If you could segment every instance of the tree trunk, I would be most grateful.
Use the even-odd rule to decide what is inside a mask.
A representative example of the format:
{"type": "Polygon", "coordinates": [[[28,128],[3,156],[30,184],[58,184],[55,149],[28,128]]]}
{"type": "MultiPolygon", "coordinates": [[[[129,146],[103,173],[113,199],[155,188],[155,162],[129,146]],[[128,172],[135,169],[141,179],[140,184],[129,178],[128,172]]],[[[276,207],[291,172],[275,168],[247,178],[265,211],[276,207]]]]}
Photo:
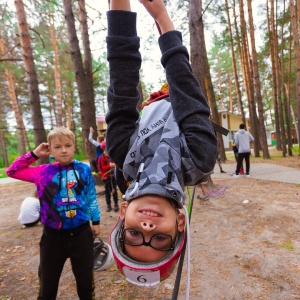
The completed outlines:
{"type": "Polygon", "coordinates": [[[252,66],[249,51],[247,34],[247,30],[244,13],[244,7],[243,0],[239,0],[240,15],[241,31],[241,42],[242,46],[240,55],[241,55],[242,66],[244,69],[244,75],[245,73],[244,79],[245,85],[247,92],[248,104],[250,119],[251,127],[251,131],[255,138],[254,143],[254,153],[255,157],[259,157],[259,151],[260,147],[258,129],[257,123],[256,107],[254,97],[255,97],[253,79],[252,81],[253,76],[252,71],[252,66]]]}
{"type": "Polygon", "coordinates": [[[266,159],[270,159],[267,140],[265,125],[264,120],[264,112],[262,99],[261,92],[261,88],[259,72],[258,67],[258,60],[257,56],[255,40],[254,31],[254,27],[252,11],[251,0],[247,0],[248,8],[248,13],[250,28],[250,33],[252,50],[252,54],[253,72],[256,100],[258,108],[259,125],[258,127],[261,146],[263,153],[263,158],[266,159]]]}
{"type": "MultiPolygon", "coordinates": [[[[89,103],[88,104],[89,108],[88,108],[90,119],[89,127],[97,128],[96,119],[96,114],[94,90],[93,79],[92,61],[92,57],[90,47],[87,19],[87,15],[85,7],[85,0],[78,0],[79,8],[79,17],[81,33],[83,45],[84,53],[84,66],[87,86],[86,86],[88,98],[89,103]]],[[[89,147],[87,147],[89,155],[90,163],[96,155],[96,149],[91,143],[87,142],[89,147]]]]}
{"type": "Polygon", "coordinates": [[[8,156],[7,157],[6,144],[5,140],[4,131],[2,130],[0,130],[0,137],[1,149],[3,161],[4,162],[4,166],[5,168],[9,167],[8,156]]]}
{"type": "Polygon", "coordinates": [[[267,14],[268,28],[270,40],[270,46],[269,46],[271,58],[272,72],[272,76],[273,84],[272,88],[273,94],[273,102],[275,118],[276,143],[276,147],[279,151],[282,149],[280,136],[281,136],[279,119],[278,102],[278,90],[277,83],[278,85],[277,77],[278,79],[277,73],[278,73],[276,60],[277,62],[276,48],[275,44],[276,44],[275,36],[277,36],[275,33],[274,7],[274,1],[270,0],[271,6],[271,10],[270,17],[269,16],[269,9],[268,2],[269,0],[267,0],[266,6],[267,8],[267,14]]]}
{"type": "MultiPolygon", "coordinates": [[[[194,74],[201,86],[202,90],[209,102],[210,107],[212,112],[212,119],[216,124],[220,125],[218,114],[218,110],[215,99],[215,96],[211,79],[206,48],[204,33],[204,27],[202,15],[202,0],[190,0],[189,7],[189,17],[190,39],[190,43],[191,63],[194,74]]],[[[221,134],[217,133],[217,137],[219,145],[221,160],[225,162],[226,157],[223,139],[221,134]]]]}
{"type": "MultiPolygon", "coordinates": [[[[298,111],[297,109],[298,117],[298,124],[295,123],[295,127],[297,126],[298,137],[298,141],[299,145],[300,145],[299,137],[300,129],[300,55],[299,34],[299,29],[300,23],[299,25],[300,20],[298,16],[299,16],[300,12],[299,1],[297,1],[297,6],[295,3],[294,5],[294,0],[290,0],[290,10],[292,30],[293,35],[294,47],[295,58],[296,76],[297,76],[296,83],[297,81],[296,88],[296,100],[298,111]]],[[[299,153],[298,153],[300,156],[300,147],[299,148],[299,153]]]]}
{"type": "MultiPolygon", "coordinates": [[[[30,100],[30,106],[32,114],[33,127],[36,147],[47,140],[43,122],[43,118],[41,110],[40,98],[39,91],[37,75],[34,62],[30,36],[24,8],[23,0],[15,0],[16,13],[18,21],[19,34],[23,57],[24,64],[26,73],[26,77],[28,85],[30,100]]],[[[44,159],[39,159],[39,163],[45,163],[49,160],[46,158],[44,159]]]]}
{"type": "MultiPolygon", "coordinates": [[[[292,140],[290,124],[289,113],[289,107],[287,94],[285,88],[285,82],[284,77],[285,79],[285,74],[284,69],[285,71],[284,64],[284,50],[285,46],[284,31],[284,22],[282,22],[281,29],[281,86],[283,105],[283,117],[282,115],[283,122],[285,118],[285,127],[284,131],[287,135],[288,146],[288,150],[289,156],[292,156],[292,140]]],[[[284,151],[283,156],[286,156],[287,151],[286,146],[286,139],[283,141],[285,142],[284,147],[284,151]]],[[[285,15],[285,0],[283,0],[283,10],[284,14],[282,15],[285,15]]]]}
{"type": "MultiPolygon", "coordinates": [[[[5,72],[8,84],[8,89],[12,107],[15,117],[17,125],[18,146],[20,155],[24,155],[26,152],[25,141],[23,131],[23,124],[22,115],[19,108],[17,97],[15,91],[15,84],[13,76],[7,67],[6,69],[5,67],[5,72]]],[[[0,52],[4,58],[8,56],[7,55],[5,47],[1,35],[0,38],[0,52]]]]}
{"type": "Polygon", "coordinates": [[[287,139],[289,140],[288,145],[288,152],[289,156],[292,156],[293,154],[292,150],[293,146],[292,135],[291,128],[291,124],[297,124],[295,123],[291,123],[292,118],[291,120],[290,100],[290,81],[292,66],[292,41],[291,30],[289,30],[290,34],[289,39],[289,50],[288,73],[287,84],[284,84],[284,88],[286,96],[287,99],[285,103],[286,107],[285,106],[287,125],[287,130],[289,138],[287,139]]]}
{"type": "Polygon", "coordinates": [[[53,17],[50,26],[50,35],[52,43],[52,45],[54,53],[54,69],[56,100],[55,105],[55,109],[56,115],[55,113],[56,125],[59,126],[63,126],[62,119],[62,89],[60,76],[59,63],[58,45],[57,44],[55,26],[54,28],[53,17]]]}
{"type": "MultiPolygon", "coordinates": [[[[243,123],[246,124],[245,112],[244,111],[243,105],[242,98],[239,81],[236,63],[235,53],[234,48],[234,44],[232,30],[230,17],[228,4],[228,0],[225,0],[225,4],[227,17],[229,34],[230,38],[230,45],[231,49],[232,63],[234,74],[235,85],[237,93],[239,108],[242,118],[243,123]]],[[[238,31],[237,33],[237,40],[239,46],[240,41],[238,31]]],[[[234,3],[233,5],[235,5],[235,0],[234,3]]]]}
{"type": "Polygon", "coordinates": [[[72,7],[72,0],[63,0],[64,8],[64,13],[68,31],[69,39],[70,50],[73,64],[80,102],[80,109],[81,121],[83,140],[85,144],[86,153],[89,159],[93,159],[93,151],[95,151],[94,146],[88,142],[89,129],[90,125],[95,123],[95,110],[94,99],[89,98],[91,94],[88,90],[88,81],[85,72],[83,64],[77,35],[75,25],[75,21],[73,12],[72,7]]]}
{"type": "MultiPolygon", "coordinates": [[[[84,55],[84,67],[85,71],[86,81],[88,85],[87,88],[88,98],[90,99],[89,108],[89,112],[91,117],[90,122],[90,127],[97,128],[96,119],[95,94],[94,94],[93,71],[92,55],[90,45],[90,41],[88,29],[86,9],[85,8],[85,0],[78,0],[79,8],[79,17],[80,25],[84,55]]],[[[88,150],[90,161],[96,156],[96,148],[94,147],[88,142],[88,150]]]]}

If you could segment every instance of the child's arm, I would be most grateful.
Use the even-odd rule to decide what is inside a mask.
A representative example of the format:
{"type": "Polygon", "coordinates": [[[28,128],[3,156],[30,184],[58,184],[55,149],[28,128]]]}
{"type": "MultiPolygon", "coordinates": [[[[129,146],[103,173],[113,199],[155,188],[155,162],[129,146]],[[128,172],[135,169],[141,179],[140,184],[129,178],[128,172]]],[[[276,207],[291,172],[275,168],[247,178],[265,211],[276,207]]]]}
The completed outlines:
{"type": "Polygon", "coordinates": [[[85,188],[87,194],[86,195],[86,201],[87,201],[90,213],[90,216],[92,224],[91,223],[92,230],[95,234],[99,235],[100,233],[100,227],[101,213],[99,209],[97,197],[96,192],[94,179],[91,172],[91,169],[89,168],[87,184],[85,188]]]}
{"type": "Polygon", "coordinates": [[[145,0],[139,0],[140,3],[142,3],[149,13],[153,18],[156,22],[160,28],[162,34],[168,31],[175,30],[175,28],[169,16],[163,1],[157,0],[151,0],[153,1],[145,0]]]}
{"type": "Polygon", "coordinates": [[[88,138],[89,142],[91,142],[95,147],[100,146],[100,143],[95,140],[94,140],[92,136],[94,131],[92,127],[90,127],[89,137],[88,138]]]}
{"type": "Polygon", "coordinates": [[[213,170],[217,156],[217,141],[210,119],[210,110],[199,83],[192,72],[187,49],[183,46],[180,32],[176,31],[164,5],[163,0],[154,0],[151,2],[148,0],[139,0],[145,7],[158,24],[163,34],[159,37],[159,45],[162,53],[162,57],[161,61],[166,71],[167,81],[169,85],[169,91],[171,103],[175,118],[179,126],[185,137],[190,154],[197,168],[204,173],[208,173],[213,170]]]}
{"type": "Polygon", "coordinates": [[[107,14],[108,25],[107,46],[107,58],[109,63],[110,75],[110,84],[107,93],[109,111],[106,117],[106,121],[108,125],[107,134],[106,138],[108,155],[116,164],[120,168],[124,167],[122,166],[128,150],[130,138],[134,132],[136,122],[139,118],[139,114],[136,107],[140,97],[137,87],[139,83],[139,71],[141,64],[141,57],[139,51],[139,39],[136,32],[136,14],[129,11],[130,9],[130,4],[129,0],[111,0],[111,9],[107,14]]]}
{"type": "Polygon", "coordinates": [[[110,3],[110,10],[118,10],[131,11],[130,0],[111,0],[110,3]]]}
{"type": "Polygon", "coordinates": [[[17,158],[10,166],[7,170],[6,172],[7,176],[17,179],[34,183],[36,179],[40,177],[38,175],[40,170],[40,166],[30,167],[30,165],[34,163],[39,158],[41,158],[48,157],[50,153],[49,149],[49,145],[46,143],[41,143],[35,150],[17,158]]]}

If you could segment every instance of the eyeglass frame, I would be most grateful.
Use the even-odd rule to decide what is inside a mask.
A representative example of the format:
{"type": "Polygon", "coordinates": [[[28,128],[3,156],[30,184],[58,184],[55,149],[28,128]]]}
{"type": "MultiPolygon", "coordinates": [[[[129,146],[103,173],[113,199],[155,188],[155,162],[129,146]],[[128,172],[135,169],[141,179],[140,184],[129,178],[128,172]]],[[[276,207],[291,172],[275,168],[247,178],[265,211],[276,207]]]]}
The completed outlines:
{"type": "Polygon", "coordinates": [[[178,224],[176,219],[176,232],[174,240],[171,235],[162,233],[164,234],[157,233],[153,234],[148,242],[145,241],[145,238],[143,233],[141,230],[132,228],[128,228],[124,229],[124,221],[120,229],[119,235],[120,237],[120,242],[127,245],[132,246],[141,246],[143,245],[148,246],[156,250],[163,251],[171,251],[175,249],[176,241],[178,238],[178,224]],[[157,235],[161,235],[168,236],[171,238],[171,245],[169,249],[159,249],[152,246],[151,243],[152,238],[157,235]],[[133,230],[137,231],[141,233],[143,239],[143,243],[137,245],[131,244],[125,241],[124,235],[126,230],[133,230]]]}

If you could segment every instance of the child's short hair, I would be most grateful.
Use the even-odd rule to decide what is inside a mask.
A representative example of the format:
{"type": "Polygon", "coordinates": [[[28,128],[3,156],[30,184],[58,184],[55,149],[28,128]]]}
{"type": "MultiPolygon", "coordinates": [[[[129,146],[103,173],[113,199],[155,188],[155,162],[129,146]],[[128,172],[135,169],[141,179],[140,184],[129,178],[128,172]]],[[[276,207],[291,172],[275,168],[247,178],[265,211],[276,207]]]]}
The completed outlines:
{"type": "Polygon", "coordinates": [[[50,145],[52,139],[55,137],[59,137],[64,136],[70,138],[75,144],[75,135],[70,129],[63,127],[58,127],[53,129],[49,132],[49,133],[47,137],[47,141],[50,145]]]}

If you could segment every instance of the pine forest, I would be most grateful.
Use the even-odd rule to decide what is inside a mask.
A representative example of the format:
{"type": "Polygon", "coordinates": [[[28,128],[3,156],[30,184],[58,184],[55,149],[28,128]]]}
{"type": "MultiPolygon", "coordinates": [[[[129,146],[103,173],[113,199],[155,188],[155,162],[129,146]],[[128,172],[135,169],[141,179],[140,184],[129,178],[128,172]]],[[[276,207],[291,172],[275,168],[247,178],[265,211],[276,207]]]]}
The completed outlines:
{"type": "MultiPolygon", "coordinates": [[[[92,159],[95,155],[95,147],[87,142],[90,127],[96,128],[96,116],[105,115],[107,111],[106,93],[109,83],[109,73],[106,57],[106,12],[109,7],[109,1],[81,0],[3,0],[0,5],[0,96],[1,100],[0,113],[0,168],[7,167],[18,156],[32,150],[42,142],[46,142],[47,132],[57,126],[69,127],[76,135],[77,159],[92,159]]],[[[276,148],[285,156],[299,155],[299,147],[293,147],[299,142],[300,122],[300,48],[299,44],[300,24],[300,2],[295,0],[178,0],[172,1],[166,0],[167,7],[176,23],[177,29],[181,31],[189,51],[193,72],[201,85],[211,110],[211,120],[220,125],[220,111],[240,116],[244,124],[249,119],[249,130],[255,138],[252,151],[256,157],[270,158],[268,147],[267,133],[272,131],[276,139],[276,148]]],[[[159,68],[160,57],[156,54],[154,59],[151,55],[157,47],[157,33],[153,24],[143,31],[143,38],[147,45],[143,50],[143,60],[159,68]]],[[[142,66],[140,80],[141,101],[148,98],[155,86],[146,77],[156,78],[160,84],[164,81],[159,75],[142,66]]],[[[221,159],[226,160],[225,150],[222,135],[217,133],[221,148],[221,159]]]]}

